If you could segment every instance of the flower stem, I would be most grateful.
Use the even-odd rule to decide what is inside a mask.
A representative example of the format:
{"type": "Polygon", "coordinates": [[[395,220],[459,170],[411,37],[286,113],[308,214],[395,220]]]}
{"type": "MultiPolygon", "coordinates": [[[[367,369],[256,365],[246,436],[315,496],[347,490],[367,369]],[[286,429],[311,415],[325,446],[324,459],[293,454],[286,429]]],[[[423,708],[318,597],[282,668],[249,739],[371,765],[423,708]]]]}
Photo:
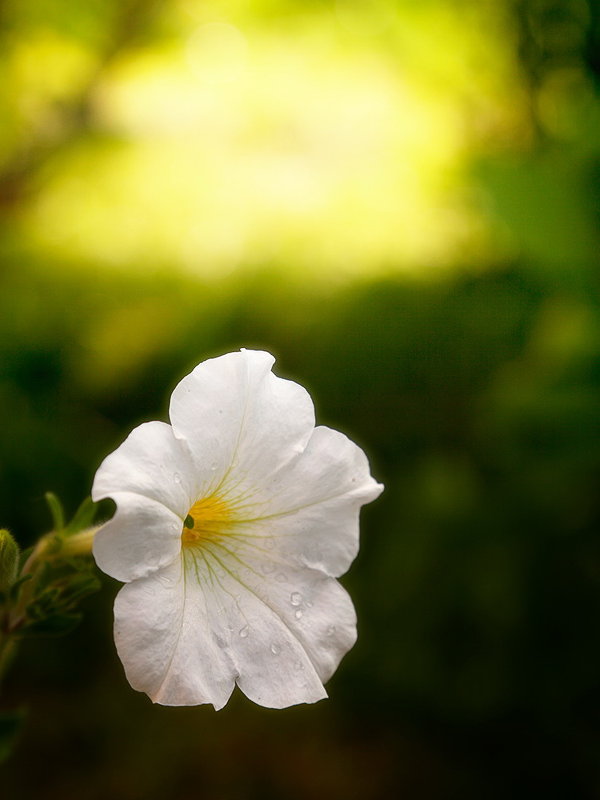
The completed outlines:
{"type": "Polygon", "coordinates": [[[61,557],[79,555],[90,555],[92,552],[92,548],[95,535],[101,526],[94,526],[69,537],[63,541],[61,549],[57,555],[61,557]]]}
{"type": "Polygon", "coordinates": [[[33,571],[38,561],[40,561],[45,558],[49,560],[80,555],[87,555],[91,554],[94,537],[100,526],[93,526],[69,537],[61,541],[59,549],[55,550],[56,536],[53,532],[44,536],[40,539],[22,568],[21,573],[24,575],[33,571]]]}

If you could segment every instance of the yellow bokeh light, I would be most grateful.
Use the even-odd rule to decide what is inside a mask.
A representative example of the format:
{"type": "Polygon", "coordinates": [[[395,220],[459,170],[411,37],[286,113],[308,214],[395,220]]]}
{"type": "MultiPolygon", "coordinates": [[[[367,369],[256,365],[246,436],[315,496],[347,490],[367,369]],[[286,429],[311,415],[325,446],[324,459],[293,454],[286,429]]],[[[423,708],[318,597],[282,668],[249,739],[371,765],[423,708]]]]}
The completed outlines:
{"type": "Polygon", "coordinates": [[[258,265],[280,264],[287,270],[334,278],[390,269],[434,269],[455,264],[488,244],[464,178],[465,154],[482,139],[517,123],[518,104],[505,102],[511,89],[510,68],[494,48],[492,35],[484,43],[436,5],[424,21],[425,11],[398,14],[387,3],[372,3],[377,19],[361,36],[359,21],[367,12],[358,4],[337,6],[270,26],[237,10],[231,18],[212,18],[195,3],[181,3],[181,23],[176,34],[115,59],[94,90],[92,108],[96,130],[105,135],[83,139],[69,151],[22,218],[30,240],[58,256],[129,269],[165,265],[211,278],[258,265]],[[434,39],[445,40],[456,27],[461,46],[439,54],[436,64],[424,64],[418,37],[407,35],[417,22],[434,39]],[[470,88],[470,83],[480,84],[481,98],[470,88]]]}

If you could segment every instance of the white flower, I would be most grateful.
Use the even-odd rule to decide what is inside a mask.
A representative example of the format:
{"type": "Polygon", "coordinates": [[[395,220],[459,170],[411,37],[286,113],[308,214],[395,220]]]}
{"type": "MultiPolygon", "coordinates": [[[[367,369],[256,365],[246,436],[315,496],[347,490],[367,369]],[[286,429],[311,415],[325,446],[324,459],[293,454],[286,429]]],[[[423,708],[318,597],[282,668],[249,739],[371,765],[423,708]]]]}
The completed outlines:
{"type": "Polygon", "coordinates": [[[93,552],[100,569],[126,584],[115,600],[115,641],[129,681],[135,689],[146,692],[154,702],[170,705],[212,703],[217,710],[227,703],[235,684],[254,702],[275,709],[327,697],[323,686],[356,640],[356,617],[350,597],[335,579],[347,570],[358,550],[359,507],[377,497],[383,488],[372,479],[364,452],[341,433],[315,425],[313,403],[303,387],[272,375],[273,357],[265,352],[243,350],[203,362],[177,385],[170,400],[171,425],[156,421],[140,425],[99,467],[92,490],[93,499],[114,498],[117,514],[96,533],[93,552]]]}

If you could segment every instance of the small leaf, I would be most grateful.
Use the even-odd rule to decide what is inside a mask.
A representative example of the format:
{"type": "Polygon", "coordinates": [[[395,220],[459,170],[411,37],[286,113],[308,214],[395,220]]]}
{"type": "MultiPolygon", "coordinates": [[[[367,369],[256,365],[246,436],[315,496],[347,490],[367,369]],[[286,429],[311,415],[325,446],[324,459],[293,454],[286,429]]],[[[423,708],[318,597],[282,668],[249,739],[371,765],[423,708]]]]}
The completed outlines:
{"type": "Polygon", "coordinates": [[[75,534],[92,525],[97,509],[97,504],[88,496],[80,505],[72,519],[66,527],[64,532],[67,536],[75,534]]]}
{"type": "Polygon", "coordinates": [[[51,492],[46,492],[45,495],[46,503],[47,501],[53,520],[53,529],[55,532],[62,531],[64,527],[64,513],[61,502],[55,494],[51,492]]]}
{"type": "Polygon", "coordinates": [[[69,607],[93,592],[98,591],[101,587],[101,582],[97,577],[90,575],[88,576],[79,576],[78,581],[72,581],[63,591],[61,595],[61,605],[69,607]]]}
{"type": "Polygon", "coordinates": [[[25,709],[19,709],[17,710],[0,712],[0,763],[8,759],[12,752],[22,728],[27,713],[25,709]]]}

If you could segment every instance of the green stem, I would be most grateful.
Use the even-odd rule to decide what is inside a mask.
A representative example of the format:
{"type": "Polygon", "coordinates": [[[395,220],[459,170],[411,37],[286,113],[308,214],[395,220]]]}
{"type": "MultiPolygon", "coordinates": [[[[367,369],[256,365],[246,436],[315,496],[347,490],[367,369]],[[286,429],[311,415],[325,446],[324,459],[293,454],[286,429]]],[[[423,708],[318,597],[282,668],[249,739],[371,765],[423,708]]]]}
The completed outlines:
{"type": "Polygon", "coordinates": [[[95,535],[100,526],[96,526],[84,530],[71,536],[64,540],[60,549],[56,556],[59,558],[78,555],[90,555],[92,552],[92,548],[95,535]]]}

